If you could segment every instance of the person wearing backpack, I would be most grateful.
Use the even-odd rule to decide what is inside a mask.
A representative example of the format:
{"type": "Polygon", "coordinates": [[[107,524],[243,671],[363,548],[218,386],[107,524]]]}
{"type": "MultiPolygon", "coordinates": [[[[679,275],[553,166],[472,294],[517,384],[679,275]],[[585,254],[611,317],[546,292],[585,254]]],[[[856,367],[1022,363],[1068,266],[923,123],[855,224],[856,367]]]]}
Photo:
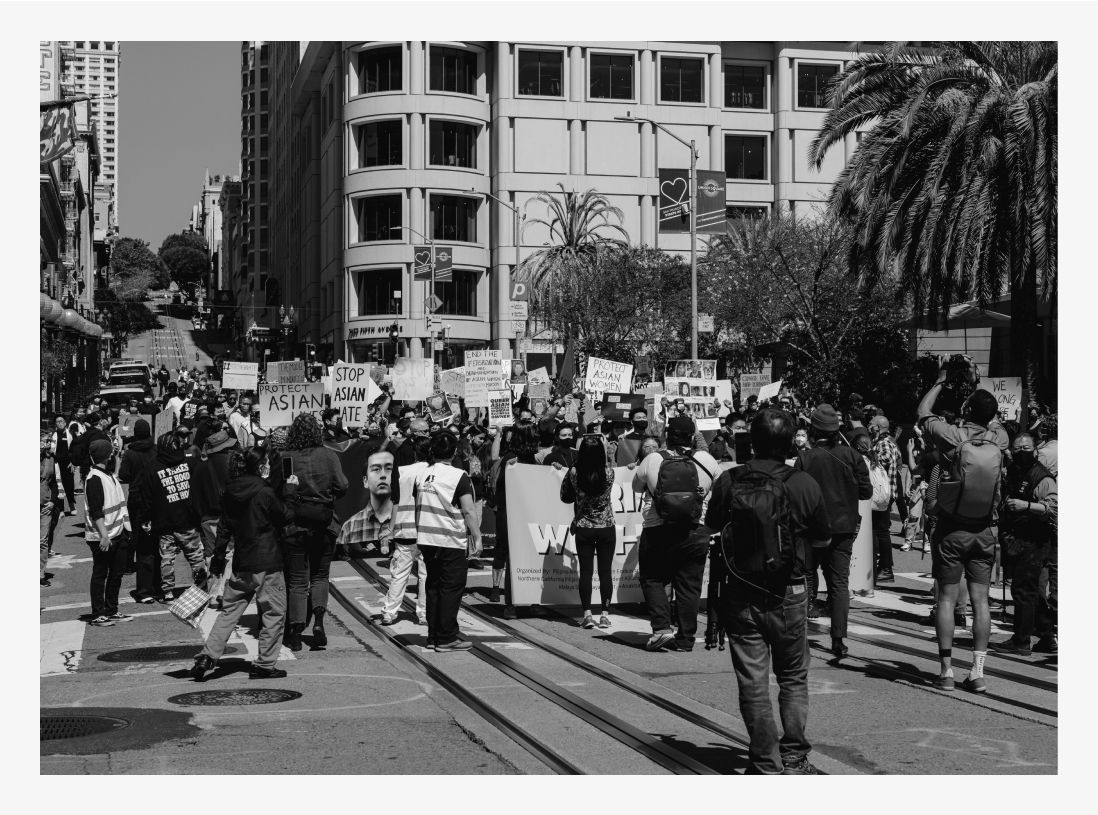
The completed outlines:
{"type": "Polygon", "coordinates": [[[632,488],[638,493],[649,492],[652,497],[651,505],[643,515],[643,526],[639,546],[639,575],[653,633],[645,647],[652,652],[663,649],[692,651],[697,628],[697,614],[711,531],[701,523],[704,502],[719,471],[719,465],[707,452],[693,450],[696,425],[688,416],[676,416],[667,423],[667,449],[645,457],[635,469],[632,488]],[[675,588],[678,632],[672,632],[670,606],[666,591],[668,582],[675,588]]]}
{"type": "Polygon", "coordinates": [[[819,774],[808,758],[811,748],[804,731],[808,713],[807,560],[810,549],[826,547],[834,534],[820,486],[813,477],[784,464],[792,448],[795,426],[792,416],[781,410],[763,409],[753,417],[750,430],[755,458],[748,464],[723,472],[715,482],[705,517],[706,527],[719,531],[713,567],[720,569],[719,614],[729,638],[730,652],[738,684],[740,709],[749,737],[749,774],[819,774]],[[772,660],[779,689],[779,709],[783,732],[780,737],[773,715],[769,685],[772,660]]]}
{"type": "Polygon", "coordinates": [[[973,667],[961,687],[976,693],[986,693],[987,685],[983,673],[990,633],[988,595],[996,547],[996,509],[1000,501],[1003,453],[1009,444],[1007,433],[996,420],[998,410],[997,399],[988,391],[975,389],[966,400],[961,409],[962,423],[958,426],[934,414],[935,405],[946,382],[950,366],[948,362],[942,365],[937,381],[921,400],[917,413],[926,441],[938,450],[942,458],[942,477],[936,485],[934,503],[925,509],[937,516],[931,542],[933,577],[938,581],[939,593],[935,626],[939,649],[940,673],[935,686],[950,692],[955,686],[951,660],[954,628],[954,611],[962,575],[967,582],[973,614],[973,667]]]}
{"type": "Polygon", "coordinates": [[[858,501],[872,498],[873,488],[865,459],[852,448],[838,445],[839,421],[836,411],[830,404],[822,403],[810,414],[812,447],[801,450],[794,467],[812,476],[820,487],[833,534],[822,546],[811,548],[806,554],[807,568],[807,617],[814,620],[822,612],[816,601],[818,585],[817,571],[822,566],[827,586],[833,656],[840,659],[849,651],[843,642],[847,634],[849,611],[849,574],[853,545],[861,523],[858,501]]]}

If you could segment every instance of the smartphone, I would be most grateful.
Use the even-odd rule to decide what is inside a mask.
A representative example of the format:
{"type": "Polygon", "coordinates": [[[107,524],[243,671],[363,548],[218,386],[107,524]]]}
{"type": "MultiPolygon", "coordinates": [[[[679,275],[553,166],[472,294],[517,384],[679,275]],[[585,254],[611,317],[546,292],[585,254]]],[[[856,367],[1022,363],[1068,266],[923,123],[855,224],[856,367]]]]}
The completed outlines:
{"type": "Polygon", "coordinates": [[[288,480],[293,474],[293,460],[288,457],[282,457],[282,471],[284,480],[288,480]]]}
{"type": "Polygon", "coordinates": [[[738,464],[743,464],[749,462],[753,457],[753,453],[751,445],[751,438],[749,432],[736,432],[733,437],[734,441],[735,459],[738,464]]]}

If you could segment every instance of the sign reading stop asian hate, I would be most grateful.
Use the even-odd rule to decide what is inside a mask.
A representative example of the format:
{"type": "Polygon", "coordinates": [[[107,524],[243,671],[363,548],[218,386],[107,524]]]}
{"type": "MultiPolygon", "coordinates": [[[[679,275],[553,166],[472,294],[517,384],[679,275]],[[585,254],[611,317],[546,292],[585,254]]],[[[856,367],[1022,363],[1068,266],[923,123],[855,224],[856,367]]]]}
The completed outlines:
{"type": "Polygon", "coordinates": [[[434,391],[434,362],[428,359],[397,358],[392,371],[393,389],[393,397],[402,400],[422,400],[428,398],[434,391]]]}
{"type": "Polygon", "coordinates": [[[291,425],[294,417],[303,413],[311,413],[319,418],[325,407],[324,383],[288,383],[272,384],[259,384],[258,391],[258,398],[262,423],[264,427],[271,428],[291,425]]]}
{"type": "Polygon", "coordinates": [[[371,376],[370,364],[338,363],[332,368],[332,408],[339,409],[344,426],[359,427],[366,423],[368,408],[382,393],[377,384],[371,376]]]}
{"type": "Polygon", "coordinates": [[[630,392],[633,368],[631,364],[616,362],[595,357],[588,357],[584,390],[590,393],[604,393],[608,392],[625,393],[630,392]]]}

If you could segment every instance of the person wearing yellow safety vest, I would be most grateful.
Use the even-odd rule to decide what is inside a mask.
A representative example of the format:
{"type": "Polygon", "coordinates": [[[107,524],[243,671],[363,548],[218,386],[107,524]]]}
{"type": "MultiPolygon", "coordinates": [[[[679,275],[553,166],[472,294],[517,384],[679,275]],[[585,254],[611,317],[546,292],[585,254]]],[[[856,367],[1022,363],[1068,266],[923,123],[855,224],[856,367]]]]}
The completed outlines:
{"type": "Polygon", "coordinates": [[[93,564],[90,585],[92,616],[89,624],[95,626],[110,626],[118,622],[132,620],[131,616],[118,612],[118,596],[127,560],[127,532],[130,528],[126,497],[119,481],[110,473],[108,464],[114,453],[113,445],[105,439],[96,439],[88,446],[92,465],[84,487],[85,515],[85,539],[91,550],[93,564]]]}
{"type": "Polygon", "coordinates": [[[469,650],[471,642],[459,640],[457,616],[467,579],[469,557],[479,556],[481,549],[481,536],[475,513],[473,490],[469,474],[449,464],[456,452],[457,440],[453,434],[443,431],[435,434],[430,440],[426,456],[428,466],[417,475],[414,484],[416,516],[417,544],[427,567],[426,586],[426,608],[428,632],[428,646],[439,652],[469,650]]]}

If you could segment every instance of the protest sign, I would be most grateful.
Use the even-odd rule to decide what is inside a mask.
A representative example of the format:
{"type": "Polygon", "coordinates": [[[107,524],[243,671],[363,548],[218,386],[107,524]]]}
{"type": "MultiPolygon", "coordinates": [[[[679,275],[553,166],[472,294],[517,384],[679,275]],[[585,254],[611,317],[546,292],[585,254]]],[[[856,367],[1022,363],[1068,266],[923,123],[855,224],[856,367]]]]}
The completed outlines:
{"type": "Polygon", "coordinates": [[[616,362],[591,356],[587,360],[587,364],[584,390],[589,393],[627,393],[631,385],[633,368],[631,364],[616,362]]]}
{"type": "Polygon", "coordinates": [[[511,392],[508,388],[507,390],[494,390],[488,392],[488,417],[490,425],[503,426],[513,424],[511,392]]]}
{"type": "Polygon", "coordinates": [[[465,355],[465,402],[468,407],[488,407],[489,392],[507,387],[503,366],[503,350],[466,350],[465,355]]]}
{"type": "Polygon", "coordinates": [[[344,363],[340,362],[333,366],[332,371],[333,386],[331,396],[331,407],[339,410],[344,426],[351,427],[360,427],[365,424],[367,417],[367,407],[383,394],[379,387],[371,377],[369,364],[344,363]]]}
{"type": "Polygon", "coordinates": [[[422,400],[430,396],[434,391],[434,382],[433,361],[428,359],[397,358],[392,372],[393,380],[393,398],[401,400],[422,400]]]}
{"type": "Polygon", "coordinates": [[[523,359],[505,359],[503,368],[509,372],[510,380],[510,384],[527,383],[527,376],[526,365],[523,359]]]}
{"type": "Polygon", "coordinates": [[[716,380],[715,385],[716,397],[723,404],[726,400],[731,404],[733,398],[732,385],[731,380],[716,380]]]}
{"type": "Polygon", "coordinates": [[[258,363],[231,361],[224,361],[221,388],[228,389],[255,390],[258,382],[258,363]]]}
{"type": "Polygon", "coordinates": [[[160,436],[173,430],[175,421],[175,413],[171,408],[158,412],[154,418],[153,435],[154,441],[158,440],[160,436]]]}
{"type": "Polygon", "coordinates": [[[716,380],[716,360],[690,360],[676,360],[668,361],[665,366],[665,378],[671,378],[682,379],[686,378],[712,380],[716,380]]]}
{"type": "Polygon", "coordinates": [[[776,399],[781,391],[782,383],[783,380],[778,380],[777,382],[773,382],[766,385],[760,389],[758,396],[760,403],[770,399],[776,399]]]}
{"type": "Polygon", "coordinates": [[[460,398],[464,397],[465,391],[465,367],[461,367],[452,369],[440,371],[439,376],[440,390],[444,392],[446,395],[460,398]]]}
{"type": "Polygon", "coordinates": [[[1021,377],[986,377],[981,379],[978,388],[990,392],[997,399],[1000,419],[1004,421],[1020,419],[1023,386],[1021,377]]]}
{"type": "Polygon", "coordinates": [[[271,383],[258,385],[258,401],[262,426],[266,428],[289,426],[295,416],[304,413],[311,413],[319,418],[325,407],[324,388],[323,383],[271,383]]]}
{"type": "Polygon", "coordinates": [[[431,421],[441,424],[447,424],[453,419],[455,412],[445,393],[440,392],[436,392],[426,399],[426,408],[431,421]]]}
{"type": "Polygon", "coordinates": [[[535,383],[528,383],[527,388],[527,392],[530,398],[547,399],[551,397],[551,382],[537,382],[535,383]]]}
{"type": "Polygon", "coordinates": [[[535,418],[541,419],[547,413],[550,403],[549,399],[544,397],[537,397],[531,396],[529,399],[529,406],[535,418]]]}
{"type": "Polygon", "coordinates": [[[305,381],[305,362],[301,360],[271,362],[267,364],[266,377],[268,384],[300,383],[305,381]]]}
{"type": "Polygon", "coordinates": [[[631,413],[635,410],[645,410],[645,394],[611,393],[607,393],[603,395],[601,411],[603,417],[616,421],[629,421],[631,413]]]}
{"type": "Polygon", "coordinates": [[[528,383],[550,383],[550,377],[545,367],[539,367],[528,372],[528,383]]]}
{"type": "MultiPolygon", "coordinates": [[[[681,400],[685,403],[686,415],[693,419],[699,430],[719,430],[720,422],[718,417],[719,405],[715,404],[718,400],[718,384],[716,380],[698,379],[679,379],[671,377],[664,380],[665,399],[671,403],[681,400]]],[[[666,418],[662,403],[664,399],[658,399],[655,417],[657,421],[665,422],[666,418]]]]}
{"type": "Polygon", "coordinates": [[[771,377],[770,373],[764,373],[760,374],[740,374],[740,399],[742,404],[746,404],[747,399],[751,396],[758,396],[761,389],[770,383],[771,377]]]}

